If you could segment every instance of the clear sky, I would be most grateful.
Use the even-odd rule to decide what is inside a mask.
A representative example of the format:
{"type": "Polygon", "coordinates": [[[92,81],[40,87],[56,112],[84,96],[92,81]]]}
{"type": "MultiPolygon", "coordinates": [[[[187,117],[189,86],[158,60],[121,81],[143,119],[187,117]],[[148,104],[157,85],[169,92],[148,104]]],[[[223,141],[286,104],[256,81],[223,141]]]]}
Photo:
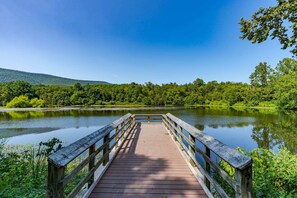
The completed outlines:
{"type": "Polygon", "coordinates": [[[266,7],[273,4],[276,0],[149,0],[24,0],[1,0],[0,7],[0,67],[25,71],[50,74],[71,78],[90,80],[102,80],[114,83],[144,83],[148,81],[159,84],[173,82],[180,84],[191,82],[198,78],[203,78],[206,82],[213,80],[222,81],[249,82],[248,77],[258,63],[265,60],[273,66],[282,58],[292,56],[288,51],[281,50],[277,41],[271,41],[256,45],[252,45],[249,41],[240,39],[240,27],[238,23],[241,17],[249,18],[261,6],[266,7]]]}

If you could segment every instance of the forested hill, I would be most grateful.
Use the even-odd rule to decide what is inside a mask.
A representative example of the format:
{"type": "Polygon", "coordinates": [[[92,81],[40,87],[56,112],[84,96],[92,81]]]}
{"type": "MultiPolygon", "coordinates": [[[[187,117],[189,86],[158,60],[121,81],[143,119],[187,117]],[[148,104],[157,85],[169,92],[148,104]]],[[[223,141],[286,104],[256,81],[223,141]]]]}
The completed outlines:
{"type": "Polygon", "coordinates": [[[107,82],[103,81],[95,81],[79,80],[66,78],[50,75],[44,74],[32,73],[14,70],[0,68],[0,82],[7,82],[16,81],[18,80],[25,81],[31,84],[36,85],[40,84],[47,85],[59,85],[70,86],[76,84],[74,83],[79,83],[83,85],[88,84],[108,84],[107,82]]]}

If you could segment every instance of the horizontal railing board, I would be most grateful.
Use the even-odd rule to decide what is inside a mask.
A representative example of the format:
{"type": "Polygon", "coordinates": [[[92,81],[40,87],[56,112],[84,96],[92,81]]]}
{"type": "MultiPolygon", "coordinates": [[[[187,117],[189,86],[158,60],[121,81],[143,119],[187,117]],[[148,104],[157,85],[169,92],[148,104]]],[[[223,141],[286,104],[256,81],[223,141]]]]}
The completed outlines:
{"type": "Polygon", "coordinates": [[[245,155],[244,155],[238,151],[229,147],[223,143],[208,135],[202,132],[196,128],[167,112],[166,116],[180,126],[207,147],[221,158],[227,162],[232,166],[237,169],[241,170],[250,165],[252,162],[251,158],[245,155]]]}
{"type": "Polygon", "coordinates": [[[92,145],[99,141],[106,135],[112,131],[119,125],[124,121],[132,115],[129,113],[110,124],[105,126],[89,135],[75,142],[64,148],[63,148],[49,156],[48,160],[56,166],[61,167],[65,166],[74,159],[89,148],[92,145]]]}
{"type": "Polygon", "coordinates": [[[164,115],[162,114],[133,114],[133,117],[143,117],[154,116],[158,117],[156,116],[160,116],[160,117],[164,115]]]}
{"type": "MultiPolygon", "coordinates": [[[[214,162],[201,150],[195,145],[195,143],[189,141],[189,140],[187,137],[186,139],[183,137],[190,146],[197,152],[202,156],[202,158],[210,164],[212,168],[214,168],[221,177],[233,187],[234,190],[236,188],[236,184],[234,180],[218,165],[214,162]]],[[[198,163],[195,157],[189,154],[188,152],[189,148],[187,148],[184,144],[178,137],[176,134],[171,134],[176,138],[179,143],[187,153],[187,154],[194,162],[197,166],[198,163]]],[[[165,125],[166,123],[167,127],[171,127],[175,129],[176,131],[176,129],[177,128],[170,123],[169,122],[170,126],[167,125],[169,121],[165,118],[166,120],[165,125]]],[[[183,136],[185,135],[183,134],[181,134],[178,130],[177,133],[183,136]]]]}

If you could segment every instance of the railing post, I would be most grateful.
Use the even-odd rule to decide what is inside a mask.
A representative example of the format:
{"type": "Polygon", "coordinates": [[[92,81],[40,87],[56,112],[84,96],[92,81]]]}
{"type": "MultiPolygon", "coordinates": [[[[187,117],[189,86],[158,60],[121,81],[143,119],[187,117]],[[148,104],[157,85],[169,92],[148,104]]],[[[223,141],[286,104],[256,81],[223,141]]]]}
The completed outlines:
{"type": "Polygon", "coordinates": [[[183,131],[182,127],[181,127],[175,123],[175,127],[178,128],[179,126],[179,133],[178,131],[179,137],[179,144],[181,148],[182,150],[183,148],[183,144],[182,146],[183,143],[182,138],[183,138],[181,134],[182,134],[182,129],[183,131]]]}
{"type": "Polygon", "coordinates": [[[132,123],[135,124],[136,124],[136,117],[134,115],[132,118],[132,123]]]}
{"type": "Polygon", "coordinates": [[[118,132],[119,134],[118,125],[115,130],[116,135],[115,139],[116,143],[115,147],[117,150],[118,147],[118,145],[119,141],[118,143],[119,136],[118,132]]]}
{"type": "MultiPolygon", "coordinates": [[[[205,169],[207,173],[209,173],[210,176],[210,168],[211,170],[210,166],[211,167],[209,163],[204,159],[205,169]]],[[[204,144],[205,152],[206,156],[210,158],[208,159],[212,158],[210,156],[210,149],[206,146],[204,144]]],[[[204,176],[204,180],[205,184],[206,185],[209,190],[210,188],[210,181],[206,178],[208,177],[204,176]]]]}
{"type": "Polygon", "coordinates": [[[236,188],[235,197],[238,198],[251,198],[252,196],[252,162],[250,165],[245,168],[241,170],[237,169],[235,169],[235,176],[236,188]]]}
{"type": "Polygon", "coordinates": [[[176,129],[177,124],[176,123],[172,122],[174,126],[174,127],[172,125],[173,133],[174,133],[173,135],[174,135],[174,140],[177,141],[177,138],[178,136],[177,136],[177,133],[178,133],[176,129]],[[175,127],[175,128],[174,128],[175,127]]]}
{"type": "Polygon", "coordinates": [[[104,136],[104,137],[103,143],[105,146],[103,150],[103,156],[105,159],[104,158],[103,162],[104,167],[109,161],[109,151],[110,147],[109,149],[110,145],[109,142],[110,138],[109,137],[110,133],[108,133],[108,134],[104,136]]]}
{"type": "MultiPolygon", "coordinates": [[[[91,158],[89,162],[89,168],[88,166],[89,172],[94,168],[95,164],[95,156],[91,158]]],[[[95,151],[95,145],[94,143],[91,147],[90,145],[89,152],[89,156],[91,156],[95,151]]],[[[89,181],[88,186],[90,187],[94,181],[94,173],[93,173],[89,181]]]]}
{"type": "Polygon", "coordinates": [[[61,181],[64,177],[65,168],[63,167],[57,167],[49,161],[48,162],[48,188],[47,197],[50,198],[64,198],[64,187],[61,181]]]}
{"type": "Polygon", "coordinates": [[[162,115],[162,122],[166,129],[168,129],[167,124],[164,122],[166,122],[164,117],[162,115]]]}
{"type": "Polygon", "coordinates": [[[133,124],[132,121],[133,120],[131,116],[127,121],[126,124],[127,124],[126,131],[130,131],[132,127],[133,124]]]}
{"type": "Polygon", "coordinates": [[[193,159],[192,158],[196,159],[196,151],[195,147],[196,147],[195,141],[195,137],[193,136],[189,133],[189,137],[190,141],[193,145],[193,147],[189,142],[189,152],[191,159],[190,157],[190,162],[193,167],[197,166],[196,165],[193,159]]]}
{"type": "Polygon", "coordinates": [[[124,128],[124,121],[120,124],[121,127],[121,131],[120,129],[121,132],[121,136],[123,140],[124,136],[125,135],[123,135],[125,131],[124,128]]]}
{"type": "Polygon", "coordinates": [[[171,135],[171,131],[169,126],[169,122],[167,121],[167,117],[165,114],[164,117],[163,116],[162,121],[164,125],[171,135]]]}
{"type": "Polygon", "coordinates": [[[150,123],[150,116],[148,116],[148,123],[150,123]]]}

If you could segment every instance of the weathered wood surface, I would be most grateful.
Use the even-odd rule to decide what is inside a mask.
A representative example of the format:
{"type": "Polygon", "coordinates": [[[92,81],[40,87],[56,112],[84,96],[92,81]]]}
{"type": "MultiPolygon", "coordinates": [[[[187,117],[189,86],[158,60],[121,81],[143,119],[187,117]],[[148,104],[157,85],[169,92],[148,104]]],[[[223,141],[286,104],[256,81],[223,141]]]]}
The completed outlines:
{"type": "Polygon", "coordinates": [[[163,122],[173,136],[175,136],[174,140],[183,148],[185,155],[189,157],[189,161],[193,164],[196,165],[199,171],[204,177],[204,184],[212,191],[210,187],[212,185],[218,194],[222,197],[226,198],[229,196],[227,194],[217,181],[215,180],[210,172],[211,168],[215,170],[217,175],[218,174],[234,189],[235,193],[235,197],[242,198],[248,198],[252,197],[252,160],[248,157],[242,154],[235,150],[230,148],[217,140],[201,132],[197,129],[181,120],[170,114],[163,115],[163,122]],[[224,160],[232,166],[235,170],[235,180],[228,175],[224,170],[213,161],[212,161],[210,156],[211,152],[216,153],[220,158],[224,160]],[[193,155],[193,149],[204,158],[204,167],[201,166],[193,155]],[[199,148],[196,144],[196,140],[200,141],[204,146],[204,151],[199,148]],[[188,131],[188,136],[182,132],[188,131]],[[230,154],[236,157],[235,161],[230,154]],[[187,141],[188,146],[182,142],[187,141]],[[238,158],[242,160],[243,161],[239,161],[238,158]],[[230,152],[226,153],[223,152],[230,152]]]}
{"type": "Polygon", "coordinates": [[[117,120],[112,123],[85,137],[60,150],[53,154],[49,156],[48,161],[58,167],[61,167],[65,166],[74,159],[86,150],[91,146],[93,145],[105,136],[109,134],[112,130],[115,130],[116,126],[117,126],[123,122],[132,115],[129,113],[117,120]]]}
{"type": "Polygon", "coordinates": [[[98,197],[207,197],[202,188],[195,178],[169,135],[167,131],[161,123],[139,123],[137,127],[133,130],[127,138],[115,159],[112,162],[110,166],[90,195],[91,198],[98,197]]]}
{"type": "Polygon", "coordinates": [[[221,142],[210,136],[204,133],[203,133],[196,128],[183,121],[169,113],[165,115],[184,129],[203,144],[207,147],[213,152],[217,154],[218,156],[226,161],[232,166],[237,169],[243,169],[251,165],[252,161],[250,157],[247,156],[242,154],[238,151],[229,147],[221,142]]]}
{"type": "Polygon", "coordinates": [[[199,130],[174,116],[169,113],[165,115],[159,114],[138,114],[134,115],[128,114],[95,132],[59,151],[49,156],[48,197],[64,197],[64,187],[81,169],[87,165],[89,172],[78,184],[68,196],[75,197],[82,187],[87,183],[90,188],[87,194],[96,197],[167,197],[207,197],[206,194],[212,197],[211,192],[206,188],[208,187],[212,192],[214,188],[223,197],[229,197],[219,183],[214,180],[211,169],[216,171],[235,191],[235,197],[243,198],[252,196],[252,162],[250,158],[227,146],[212,137],[200,132],[199,130]],[[219,157],[227,162],[235,168],[235,179],[231,177],[215,162],[210,157],[211,152],[216,153],[219,157]],[[65,176],[64,173],[66,165],[82,153],[88,149],[89,155],[71,173],[65,176]],[[99,184],[93,183],[94,179],[94,173],[101,164],[106,165],[100,175],[99,184]],[[109,162],[109,156],[112,148],[108,148],[111,141],[115,141],[113,148],[121,148],[116,160],[112,161],[117,154],[113,154],[109,162]],[[200,154],[206,163],[202,166],[197,162],[196,153],[200,154]],[[103,157],[95,164],[94,157],[103,150],[103,157]],[[130,134],[128,140],[118,143],[126,132],[130,134]],[[104,144],[95,150],[95,143],[102,140],[104,144]],[[175,141],[172,140],[167,131],[161,124],[161,119],[175,141]],[[200,149],[196,144],[198,139],[204,146],[204,149],[200,149]],[[136,122],[149,122],[140,124],[134,129],[136,122]],[[196,179],[191,174],[189,166],[195,175],[196,179]],[[178,149],[182,153],[183,157],[179,154],[178,149]],[[202,186],[196,181],[198,179],[202,186]],[[112,165],[109,170],[110,163],[112,165]]]}

